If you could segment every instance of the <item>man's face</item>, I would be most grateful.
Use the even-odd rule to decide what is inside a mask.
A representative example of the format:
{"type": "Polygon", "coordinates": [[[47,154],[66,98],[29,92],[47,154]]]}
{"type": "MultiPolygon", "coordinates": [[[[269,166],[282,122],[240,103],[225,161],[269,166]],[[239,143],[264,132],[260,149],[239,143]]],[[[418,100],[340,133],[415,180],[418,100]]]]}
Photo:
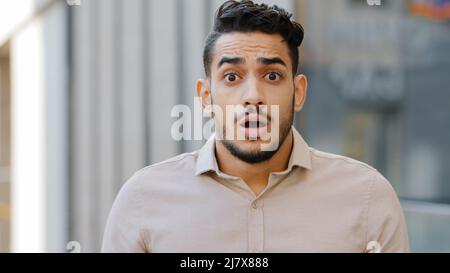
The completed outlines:
{"type": "Polygon", "coordinates": [[[270,159],[276,152],[290,132],[292,124],[294,111],[299,111],[303,104],[306,92],[306,78],[302,75],[295,77],[292,72],[292,61],[290,57],[288,46],[280,35],[255,32],[245,33],[233,32],[221,36],[216,42],[212,53],[211,74],[209,80],[200,80],[197,84],[197,91],[204,105],[211,104],[221,109],[224,115],[215,115],[216,131],[222,129],[222,144],[234,155],[240,159],[249,163],[258,163],[270,159]],[[226,108],[231,105],[243,110],[235,113],[232,122],[226,122],[227,116],[226,108]],[[261,144],[276,143],[276,148],[268,151],[261,150],[261,144]],[[226,136],[232,135],[231,140],[226,136]],[[277,106],[279,111],[274,111],[277,106]]]}

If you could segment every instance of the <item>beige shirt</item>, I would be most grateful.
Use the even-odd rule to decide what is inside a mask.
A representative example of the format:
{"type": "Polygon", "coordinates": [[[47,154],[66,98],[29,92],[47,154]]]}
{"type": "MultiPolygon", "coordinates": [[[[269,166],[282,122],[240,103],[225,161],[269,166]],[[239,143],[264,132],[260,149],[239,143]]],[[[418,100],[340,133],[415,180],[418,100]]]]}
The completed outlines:
{"type": "Polygon", "coordinates": [[[322,152],[308,147],[298,132],[293,128],[294,143],[288,167],[285,171],[271,174],[266,188],[257,197],[242,179],[224,174],[219,170],[215,156],[215,142],[213,137],[198,151],[183,154],[162,162],[143,168],[131,177],[123,187],[117,197],[110,213],[103,240],[102,252],[320,252],[368,252],[368,247],[377,252],[381,248],[381,252],[409,252],[409,246],[404,216],[397,196],[390,184],[380,173],[370,166],[349,158],[322,152]]]}

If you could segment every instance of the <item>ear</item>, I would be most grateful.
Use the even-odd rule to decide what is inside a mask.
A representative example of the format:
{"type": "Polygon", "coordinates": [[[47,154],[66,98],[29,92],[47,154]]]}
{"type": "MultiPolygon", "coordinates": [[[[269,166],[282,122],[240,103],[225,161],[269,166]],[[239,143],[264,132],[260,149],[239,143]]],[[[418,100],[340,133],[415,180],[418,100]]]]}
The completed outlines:
{"type": "Polygon", "coordinates": [[[205,79],[199,79],[198,81],[197,79],[196,85],[197,97],[199,97],[200,98],[203,109],[208,105],[212,104],[211,103],[211,99],[210,96],[211,94],[210,89],[210,85],[209,80],[205,79]]]}
{"type": "Polygon", "coordinates": [[[302,74],[298,75],[294,78],[294,107],[294,111],[297,112],[301,111],[303,107],[306,100],[307,90],[308,84],[306,76],[302,74]]]}

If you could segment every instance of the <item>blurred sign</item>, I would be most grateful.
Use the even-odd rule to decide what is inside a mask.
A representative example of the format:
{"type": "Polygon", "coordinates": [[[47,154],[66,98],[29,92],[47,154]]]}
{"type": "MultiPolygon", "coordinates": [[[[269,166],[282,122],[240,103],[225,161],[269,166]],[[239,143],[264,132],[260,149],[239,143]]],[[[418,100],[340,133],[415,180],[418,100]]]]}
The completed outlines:
{"type": "Polygon", "coordinates": [[[81,0],[66,0],[66,3],[70,6],[80,6],[81,4],[81,0]]]}
{"type": "Polygon", "coordinates": [[[375,6],[373,5],[380,6],[381,4],[381,0],[366,0],[367,4],[370,6],[375,6]]]}
{"type": "Polygon", "coordinates": [[[389,48],[394,48],[397,46],[401,23],[402,23],[401,18],[390,16],[384,16],[384,14],[375,13],[370,16],[366,14],[357,14],[350,16],[334,16],[329,19],[326,31],[326,41],[330,50],[341,49],[352,49],[356,48],[368,51],[373,50],[383,50],[384,53],[389,48]]]}
{"type": "Polygon", "coordinates": [[[403,74],[400,67],[369,63],[349,63],[345,64],[337,63],[330,66],[329,74],[331,81],[337,88],[344,100],[362,105],[371,106],[378,108],[392,107],[398,104],[404,98],[403,74]]]}
{"type": "Polygon", "coordinates": [[[395,107],[404,97],[404,70],[399,60],[399,36],[403,22],[400,18],[393,16],[385,16],[381,14],[366,14],[349,17],[341,16],[331,18],[326,34],[327,44],[331,45],[327,50],[330,54],[329,78],[343,99],[356,104],[377,108],[395,107]],[[380,53],[390,58],[380,59],[380,53]]]}
{"type": "Polygon", "coordinates": [[[410,0],[409,9],[411,14],[418,16],[423,17],[439,22],[446,22],[450,21],[450,0],[410,0]]]}

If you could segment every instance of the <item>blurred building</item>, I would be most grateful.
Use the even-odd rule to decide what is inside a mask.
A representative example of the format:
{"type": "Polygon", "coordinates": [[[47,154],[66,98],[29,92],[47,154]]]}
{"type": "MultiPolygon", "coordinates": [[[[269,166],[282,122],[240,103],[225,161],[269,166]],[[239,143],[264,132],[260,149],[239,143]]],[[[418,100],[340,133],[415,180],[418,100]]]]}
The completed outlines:
{"type": "Polygon", "coordinates": [[[307,31],[303,57],[304,71],[309,77],[309,95],[300,126],[309,144],[320,149],[350,156],[373,165],[390,180],[401,199],[407,218],[412,251],[450,251],[450,164],[448,158],[450,150],[450,54],[450,20],[437,20],[417,14],[417,2],[437,10],[447,8],[442,1],[382,1],[382,6],[369,6],[364,0],[316,1],[306,0],[302,9],[305,27],[307,31]]]}
{"type": "MultiPolygon", "coordinates": [[[[202,141],[174,141],[169,132],[175,119],[171,115],[172,107],[178,103],[193,107],[194,81],[203,76],[202,59],[203,42],[211,27],[213,12],[223,1],[195,0],[69,0],[0,0],[0,251],[67,251],[67,242],[78,241],[82,251],[99,251],[104,225],[113,200],[122,185],[136,170],[179,153],[200,148],[202,141]]],[[[382,6],[370,6],[364,0],[284,0],[269,1],[293,11],[306,30],[305,44],[302,49],[300,70],[309,77],[309,94],[305,110],[296,117],[296,124],[311,146],[328,151],[348,155],[373,165],[389,179],[402,199],[408,222],[412,249],[416,251],[450,251],[450,183],[446,179],[450,174],[450,161],[446,159],[450,151],[450,58],[447,52],[450,47],[450,25],[446,19],[436,21],[420,12],[415,1],[382,1],[382,6]]]]}

